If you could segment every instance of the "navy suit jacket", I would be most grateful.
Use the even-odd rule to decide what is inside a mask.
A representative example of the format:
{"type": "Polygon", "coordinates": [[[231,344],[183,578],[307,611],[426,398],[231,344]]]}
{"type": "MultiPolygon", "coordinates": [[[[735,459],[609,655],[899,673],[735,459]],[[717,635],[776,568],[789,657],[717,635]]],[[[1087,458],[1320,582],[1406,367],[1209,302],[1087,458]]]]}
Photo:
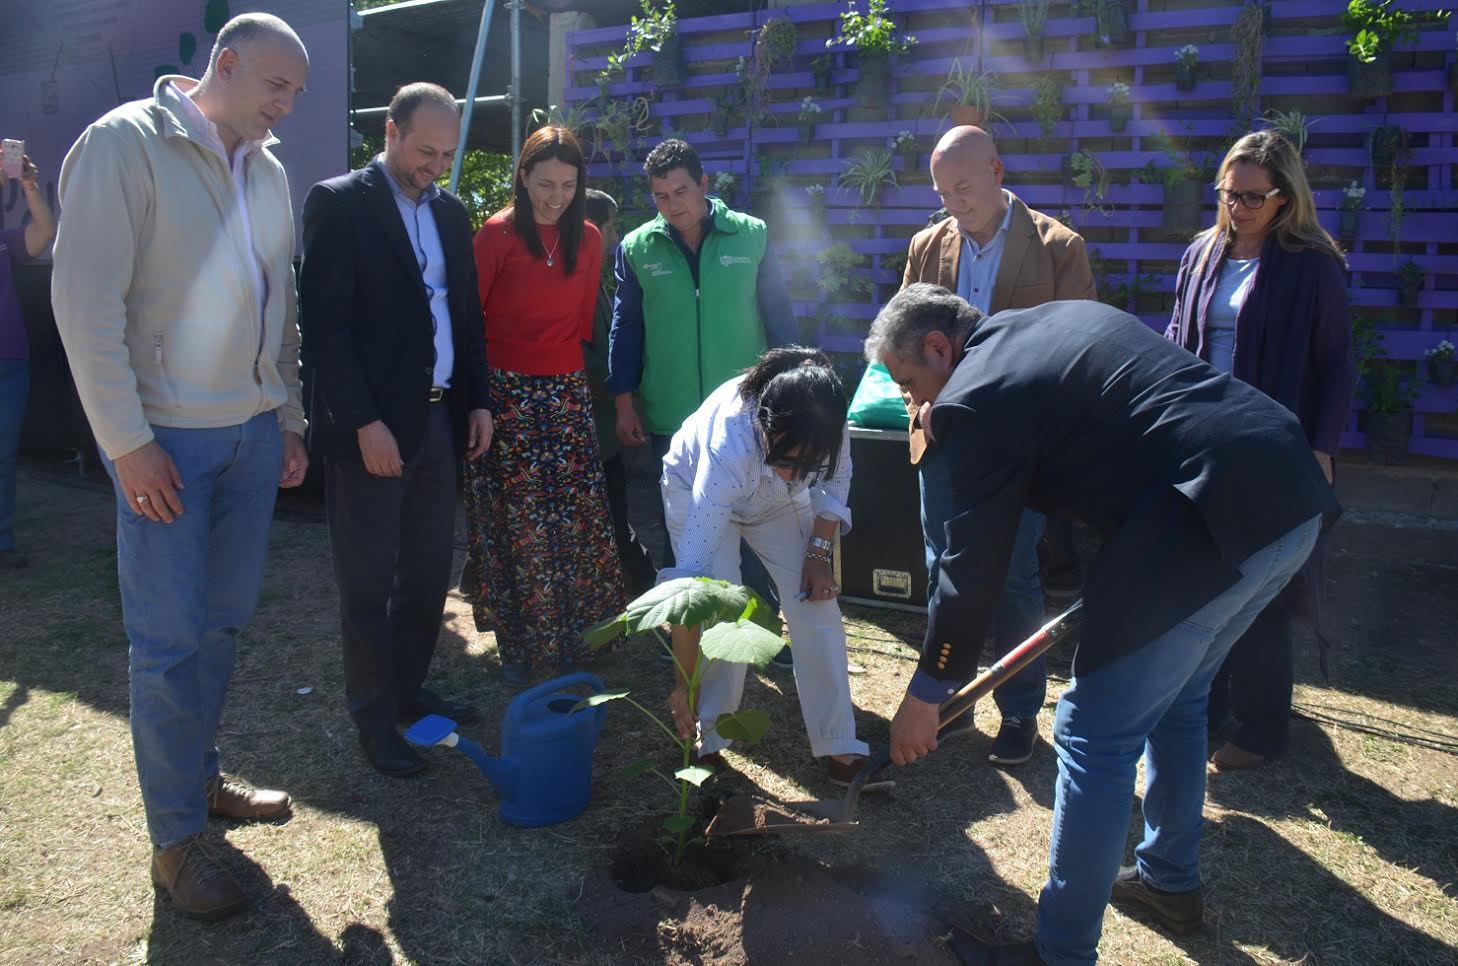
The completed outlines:
{"type": "MultiPolygon", "coordinates": [[[[402,460],[409,460],[424,439],[435,360],[434,325],[424,281],[388,180],[376,161],[357,171],[315,184],[306,198],[303,214],[303,256],[300,271],[300,314],[303,349],[314,378],[305,388],[310,396],[310,447],[326,456],[359,458],[356,429],[381,419],[395,436],[402,460]]],[[[464,448],[467,411],[489,408],[484,330],[468,212],[458,199],[443,191],[431,205],[445,255],[454,362],[449,399],[457,450],[464,448]]]]}
{"type": "Polygon", "coordinates": [[[970,679],[1003,587],[1023,506],[1058,517],[1082,519],[1102,536],[1103,547],[1086,574],[1083,630],[1074,673],[1084,673],[1147,644],[1235,583],[1241,561],[1317,514],[1334,521],[1338,506],[1295,416],[1267,396],[1206,364],[1126,313],[1093,301],[1064,301],[992,315],[975,326],[956,369],[931,410],[932,431],[950,471],[954,513],[946,526],[947,545],[933,597],[921,671],[939,680],[958,683],[970,679]]]}

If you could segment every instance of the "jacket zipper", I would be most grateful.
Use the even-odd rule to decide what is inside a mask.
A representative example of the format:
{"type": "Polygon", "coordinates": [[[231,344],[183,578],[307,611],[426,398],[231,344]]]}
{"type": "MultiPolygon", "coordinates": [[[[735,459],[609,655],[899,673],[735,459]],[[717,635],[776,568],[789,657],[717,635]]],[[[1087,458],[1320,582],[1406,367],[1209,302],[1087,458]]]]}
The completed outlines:
{"type": "Polygon", "coordinates": [[[702,352],[702,331],[701,308],[700,290],[696,285],[695,292],[696,344],[696,363],[698,380],[698,398],[701,403],[706,397],[704,389],[704,380],[702,352]]]}

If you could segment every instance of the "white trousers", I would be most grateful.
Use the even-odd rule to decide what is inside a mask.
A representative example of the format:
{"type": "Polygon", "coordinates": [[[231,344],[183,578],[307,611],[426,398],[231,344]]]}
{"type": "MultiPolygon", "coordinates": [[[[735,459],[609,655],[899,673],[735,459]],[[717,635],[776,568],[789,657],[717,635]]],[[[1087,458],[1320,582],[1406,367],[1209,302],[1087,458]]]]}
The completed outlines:
{"type": "MultiPolygon", "coordinates": [[[[798,599],[804,555],[814,524],[808,494],[803,493],[772,506],[748,524],[733,520],[715,554],[708,577],[740,583],[740,540],[745,540],[763,562],[778,591],[792,642],[795,682],[813,757],[870,753],[867,744],[856,739],[854,715],[850,694],[845,629],[837,600],[808,602],[798,599]]],[[[747,665],[715,661],[706,671],[700,685],[699,706],[702,756],[718,751],[731,744],[707,727],[721,714],[736,710],[741,702],[747,665]]],[[[692,498],[691,490],[668,481],[663,487],[666,525],[677,557],[692,498]]]]}

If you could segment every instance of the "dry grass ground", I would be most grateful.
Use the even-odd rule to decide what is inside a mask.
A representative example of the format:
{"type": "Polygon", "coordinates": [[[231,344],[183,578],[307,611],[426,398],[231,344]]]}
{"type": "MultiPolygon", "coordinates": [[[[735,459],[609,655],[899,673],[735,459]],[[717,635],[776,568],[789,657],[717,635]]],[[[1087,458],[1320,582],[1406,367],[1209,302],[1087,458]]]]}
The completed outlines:
{"type": "MultiPolygon", "coordinates": [[[[251,782],[292,791],[297,807],[287,824],[211,827],[209,835],[259,899],[251,913],[211,927],[180,920],[153,897],[146,875],[148,848],[126,721],[126,643],[119,623],[109,488],[34,465],[22,470],[19,531],[34,560],[27,572],[0,577],[0,964],[620,963],[627,957],[584,936],[574,905],[588,873],[608,861],[623,831],[661,801],[648,778],[621,784],[605,777],[656,741],[641,719],[615,706],[598,749],[594,804],[574,822],[533,832],[504,826],[480,775],[459,755],[436,753],[429,773],[410,781],[388,781],[364,767],[342,708],[336,609],[322,520],[307,510],[283,513],[276,525],[263,600],[243,643],[220,738],[226,767],[251,782]]],[[[1209,897],[1205,934],[1178,942],[1111,909],[1105,921],[1104,960],[1119,964],[1236,963],[1458,963],[1458,649],[1458,531],[1361,518],[1347,522],[1336,544],[1333,682],[1320,683],[1310,652],[1302,654],[1295,746],[1289,758],[1254,774],[1211,776],[1204,855],[1209,897]]],[[[1055,766],[1046,745],[1030,765],[1004,773],[984,763],[996,711],[986,703],[976,713],[981,735],[959,740],[904,776],[894,797],[866,801],[857,833],[784,840],[783,848],[838,866],[894,865],[921,877],[964,919],[1011,937],[1027,934],[1045,869],[1055,766]]],[[[921,622],[910,616],[861,611],[847,615],[859,673],[851,681],[864,738],[877,745],[908,677],[921,622]]],[[[752,674],[745,704],[770,708],[777,720],[769,740],[732,761],[745,780],[778,797],[819,796],[829,791],[807,751],[789,676],[752,674]]],[[[467,607],[452,596],[433,676],[442,693],[470,696],[488,711],[472,733],[494,748],[509,691],[497,683],[494,642],[475,632],[467,607]]],[[[664,672],[645,645],[634,643],[596,666],[603,679],[661,701],[664,672]]],[[[1067,655],[1056,660],[1042,731],[1067,671],[1067,655]]],[[[683,962],[670,948],[657,961],[683,962]]]]}

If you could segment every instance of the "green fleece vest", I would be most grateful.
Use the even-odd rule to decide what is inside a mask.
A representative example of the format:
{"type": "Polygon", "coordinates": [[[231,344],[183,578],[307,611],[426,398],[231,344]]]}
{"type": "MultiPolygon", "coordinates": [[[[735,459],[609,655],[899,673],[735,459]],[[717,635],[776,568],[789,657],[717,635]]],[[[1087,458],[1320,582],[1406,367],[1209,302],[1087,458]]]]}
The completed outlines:
{"type": "Polygon", "coordinates": [[[643,372],[639,390],[643,402],[647,432],[671,436],[714,389],[754,363],[767,347],[765,328],[757,303],[758,268],[767,251],[767,235],[764,221],[729,209],[718,198],[709,198],[714,225],[701,243],[699,288],[695,290],[691,268],[661,215],[625,236],[623,252],[642,289],[644,327],[643,372]]]}

